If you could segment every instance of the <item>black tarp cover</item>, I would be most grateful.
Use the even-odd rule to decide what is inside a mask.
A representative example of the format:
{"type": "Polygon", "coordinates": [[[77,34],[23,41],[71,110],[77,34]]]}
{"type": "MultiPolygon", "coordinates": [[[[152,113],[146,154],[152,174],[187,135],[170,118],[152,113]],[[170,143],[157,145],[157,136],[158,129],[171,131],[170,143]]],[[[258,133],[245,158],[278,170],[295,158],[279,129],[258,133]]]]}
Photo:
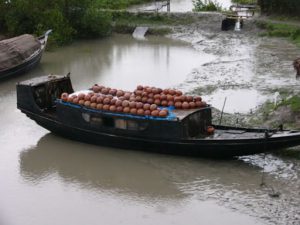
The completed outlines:
{"type": "Polygon", "coordinates": [[[27,34],[25,34],[20,36],[0,41],[0,71],[2,71],[13,67],[18,65],[22,63],[27,59],[35,52],[41,48],[41,43],[34,36],[27,34]]]}

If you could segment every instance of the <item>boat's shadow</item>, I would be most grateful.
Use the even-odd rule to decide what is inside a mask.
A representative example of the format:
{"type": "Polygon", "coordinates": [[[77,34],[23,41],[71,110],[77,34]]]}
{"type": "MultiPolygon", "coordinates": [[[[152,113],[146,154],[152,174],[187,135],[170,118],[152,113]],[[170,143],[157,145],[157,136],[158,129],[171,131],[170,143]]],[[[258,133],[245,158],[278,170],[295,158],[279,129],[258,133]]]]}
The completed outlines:
{"type": "Polygon", "coordinates": [[[260,188],[259,185],[261,181],[262,169],[238,160],[215,160],[196,158],[191,158],[141,152],[96,146],[72,141],[58,137],[49,133],[40,139],[36,146],[30,148],[22,152],[20,156],[20,172],[22,176],[27,182],[38,183],[50,180],[53,176],[57,176],[65,182],[74,184],[78,184],[80,188],[92,189],[102,191],[112,191],[128,195],[174,199],[183,198],[187,195],[195,192],[213,190],[222,192],[235,189],[239,192],[255,192],[260,188]]]}

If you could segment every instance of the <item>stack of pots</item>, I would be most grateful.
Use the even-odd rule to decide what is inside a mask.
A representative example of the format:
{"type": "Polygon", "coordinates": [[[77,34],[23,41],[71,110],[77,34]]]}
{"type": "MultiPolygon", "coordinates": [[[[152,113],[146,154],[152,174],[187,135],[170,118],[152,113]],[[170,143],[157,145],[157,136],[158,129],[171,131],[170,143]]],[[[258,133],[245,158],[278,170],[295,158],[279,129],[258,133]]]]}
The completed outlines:
{"type": "Polygon", "coordinates": [[[78,95],[63,93],[61,96],[62,101],[81,105],[90,108],[120,113],[133,114],[135,115],[161,117],[167,117],[169,113],[168,109],[158,109],[159,105],[163,107],[173,106],[177,109],[189,109],[206,107],[208,105],[198,96],[185,96],[181,91],[173,89],[164,89],[139,85],[134,92],[130,92],[126,91],[109,88],[104,86],[95,84],[90,90],[92,91],[86,94],[82,93],[76,94],[78,95]]]}

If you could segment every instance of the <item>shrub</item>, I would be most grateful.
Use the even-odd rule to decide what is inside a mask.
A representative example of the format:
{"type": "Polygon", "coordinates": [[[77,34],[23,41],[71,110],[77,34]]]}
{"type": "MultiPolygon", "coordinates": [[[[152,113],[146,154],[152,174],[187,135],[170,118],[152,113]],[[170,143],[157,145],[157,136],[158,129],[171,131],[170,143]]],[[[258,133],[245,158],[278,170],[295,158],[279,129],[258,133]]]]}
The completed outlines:
{"type": "Polygon", "coordinates": [[[220,11],[222,10],[220,4],[213,0],[193,0],[194,9],[192,10],[197,12],[200,11],[220,11]]]}

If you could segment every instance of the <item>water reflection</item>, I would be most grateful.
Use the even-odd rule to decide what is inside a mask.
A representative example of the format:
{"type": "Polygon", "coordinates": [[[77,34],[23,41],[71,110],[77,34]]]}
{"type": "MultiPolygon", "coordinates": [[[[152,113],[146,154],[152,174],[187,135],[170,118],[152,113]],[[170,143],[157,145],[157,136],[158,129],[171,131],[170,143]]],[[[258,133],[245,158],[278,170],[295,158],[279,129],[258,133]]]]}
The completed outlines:
{"type": "Polygon", "coordinates": [[[135,88],[137,84],[144,84],[163,87],[168,87],[179,84],[184,81],[188,73],[202,61],[207,62],[215,57],[208,54],[200,54],[186,43],[166,38],[152,36],[147,38],[147,41],[138,41],[129,35],[115,35],[111,38],[103,40],[95,40],[83,43],[79,42],[75,43],[71,46],[46,54],[42,61],[44,70],[50,73],[57,73],[59,74],[71,72],[71,76],[76,89],[82,89],[93,83],[101,83],[113,87],[127,89],[135,88]]]}

